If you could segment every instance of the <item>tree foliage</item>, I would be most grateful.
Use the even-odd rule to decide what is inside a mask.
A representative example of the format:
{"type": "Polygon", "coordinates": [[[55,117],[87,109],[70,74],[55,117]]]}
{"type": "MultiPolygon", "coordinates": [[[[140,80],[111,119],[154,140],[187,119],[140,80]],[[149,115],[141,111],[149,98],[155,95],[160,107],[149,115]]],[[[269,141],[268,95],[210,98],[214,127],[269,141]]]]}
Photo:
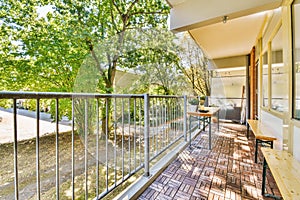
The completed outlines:
{"type": "MultiPolygon", "coordinates": [[[[134,69],[141,77],[139,92],[150,92],[158,94],[177,94],[186,88],[185,80],[182,75],[186,76],[197,94],[209,95],[209,87],[206,61],[203,57],[201,50],[193,45],[187,48],[177,48],[178,43],[174,42],[175,36],[166,30],[169,8],[164,0],[40,0],[0,1],[0,66],[1,90],[15,90],[61,92],[83,92],[112,93],[117,68],[134,69]]],[[[68,115],[71,109],[67,101],[61,100],[61,115],[68,115]]],[[[104,121],[111,117],[105,113],[105,104],[101,112],[102,130],[106,129],[104,121]]],[[[77,101],[77,113],[82,113],[85,106],[83,101],[77,101]]],[[[92,111],[95,107],[92,102],[88,106],[92,111]]],[[[54,101],[50,103],[54,112],[54,101]]],[[[109,109],[111,102],[107,101],[109,109]]]]}
{"type": "MultiPolygon", "coordinates": [[[[1,27],[0,50],[1,67],[2,89],[13,90],[47,91],[64,92],[89,92],[112,93],[117,67],[123,67],[119,59],[126,56],[128,44],[127,31],[146,28],[165,27],[169,8],[164,0],[48,0],[22,0],[18,1],[10,0],[1,3],[0,18],[1,27]],[[42,9],[46,13],[41,13],[42,9]]],[[[102,109],[102,122],[109,118],[102,109]]],[[[79,100],[77,112],[81,113],[83,106],[79,100]]],[[[64,110],[70,110],[70,108],[65,108],[64,110]]]]}
{"type": "Polygon", "coordinates": [[[15,1],[9,0],[0,3],[1,8],[0,13],[0,49],[1,89],[14,90],[75,92],[91,92],[112,93],[113,85],[117,68],[133,68],[141,74],[145,86],[153,84],[162,89],[162,94],[173,94],[177,85],[183,86],[181,82],[182,78],[174,66],[182,72],[188,79],[195,93],[199,95],[209,95],[209,74],[207,70],[207,63],[201,51],[188,37],[180,38],[181,48],[176,50],[178,44],[174,43],[174,36],[165,30],[167,17],[169,9],[164,0],[104,0],[100,1],[92,0],[50,0],[27,0],[15,1]],[[154,35],[152,30],[159,29],[154,35]]]}
{"type": "Polygon", "coordinates": [[[179,63],[179,59],[176,53],[176,45],[174,42],[176,36],[170,32],[164,29],[158,29],[149,31],[143,34],[144,42],[142,47],[137,49],[130,54],[129,57],[124,59],[125,65],[129,66],[133,65],[136,73],[140,74],[140,78],[134,86],[140,86],[137,88],[143,92],[154,94],[172,95],[173,94],[182,94],[186,87],[186,82],[183,76],[178,69],[177,66],[179,63]]]}
{"type": "Polygon", "coordinates": [[[209,62],[202,51],[192,38],[186,33],[184,33],[179,37],[178,42],[178,47],[177,51],[180,59],[180,63],[178,66],[189,82],[192,88],[193,92],[195,96],[210,96],[211,72],[208,68],[208,64],[209,62]]]}
{"type": "Polygon", "coordinates": [[[92,56],[97,67],[98,73],[101,78],[98,89],[101,91],[111,93],[116,70],[125,40],[124,35],[127,30],[139,28],[150,27],[154,28],[165,24],[168,12],[168,7],[164,0],[103,0],[99,1],[95,0],[57,0],[47,1],[27,0],[15,1],[9,0],[1,3],[0,19],[1,27],[1,47],[0,51],[1,55],[1,66],[4,70],[1,74],[3,88],[10,90],[58,91],[69,92],[73,90],[74,83],[83,61],[88,55],[92,56]],[[106,57],[107,63],[103,66],[102,58],[95,54],[95,46],[106,41],[112,41],[112,38],[116,40],[114,42],[116,51],[108,51],[102,56],[106,57]],[[43,8],[46,15],[40,13],[43,8]]]}

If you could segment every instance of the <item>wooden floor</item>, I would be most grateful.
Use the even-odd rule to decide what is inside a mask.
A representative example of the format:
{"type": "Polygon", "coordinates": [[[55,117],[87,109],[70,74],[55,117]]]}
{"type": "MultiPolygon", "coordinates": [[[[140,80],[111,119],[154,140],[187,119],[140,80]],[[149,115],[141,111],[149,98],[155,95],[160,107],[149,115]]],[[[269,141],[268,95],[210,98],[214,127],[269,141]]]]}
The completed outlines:
{"type": "MultiPolygon", "coordinates": [[[[231,200],[240,199],[244,200],[249,199],[271,199],[261,196],[262,172],[262,156],[259,150],[259,155],[258,164],[254,163],[254,140],[251,134],[249,140],[247,139],[245,126],[237,124],[231,124],[225,123],[220,125],[220,129],[219,133],[213,126],[213,150],[207,150],[208,137],[207,132],[202,131],[192,143],[192,146],[184,150],[164,171],[142,194],[139,198],[140,200],[151,199],[181,199],[222,199],[231,200]]],[[[270,172],[268,170],[267,175],[267,186],[266,184],[267,193],[279,196],[281,195],[270,172]]]]}

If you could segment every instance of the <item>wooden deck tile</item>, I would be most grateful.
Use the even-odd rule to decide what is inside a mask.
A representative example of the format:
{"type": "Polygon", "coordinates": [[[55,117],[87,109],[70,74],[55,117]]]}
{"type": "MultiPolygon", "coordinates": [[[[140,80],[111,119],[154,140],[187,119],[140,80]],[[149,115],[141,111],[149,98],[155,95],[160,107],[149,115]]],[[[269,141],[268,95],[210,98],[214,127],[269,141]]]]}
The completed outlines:
{"type": "MultiPolygon", "coordinates": [[[[138,199],[142,200],[147,199],[178,199],[182,200],[186,199],[197,200],[222,199],[226,200],[257,199],[270,199],[261,196],[262,174],[261,153],[259,152],[258,163],[254,163],[254,138],[247,139],[245,126],[237,124],[227,124],[225,123],[220,125],[220,132],[215,132],[217,127],[213,127],[214,134],[212,139],[213,149],[211,150],[206,149],[208,142],[207,132],[202,131],[192,143],[192,147],[187,147],[141,195],[138,199]]],[[[275,182],[270,172],[268,172],[266,189],[268,193],[281,196],[275,182]]]]}

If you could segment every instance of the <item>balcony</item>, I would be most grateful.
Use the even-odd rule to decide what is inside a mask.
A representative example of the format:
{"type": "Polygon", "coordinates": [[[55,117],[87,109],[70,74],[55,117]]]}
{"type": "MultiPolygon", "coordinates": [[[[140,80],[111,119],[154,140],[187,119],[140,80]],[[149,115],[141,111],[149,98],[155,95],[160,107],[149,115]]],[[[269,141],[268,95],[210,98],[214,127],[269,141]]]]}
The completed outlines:
{"type": "MultiPolygon", "coordinates": [[[[138,200],[155,199],[199,199],[203,200],[212,199],[224,199],[228,200],[239,199],[274,199],[261,196],[262,172],[262,164],[263,158],[261,154],[258,163],[254,163],[254,151],[255,142],[254,138],[247,139],[245,127],[242,125],[230,123],[223,123],[218,133],[216,126],[214,127],[213,148],[211,151],[204,148],[196,148],[208,146],[207,132],[201,132],[192,142],[192,146],[185,149],[179,155],[147,188],[144,192],[139,195],[138,200]]],[[[268,171],[267,178],[268,182],[266,188],[269,194],[281,196],[272,174],[268,171]]]]}
{"type": "MultiPolygon", "coordinates": [[[[189,120],[187,114],[189,96],[154,96],[146,94],[140,95],[117,95],[57,93],[5,92],[0,92],[0,100],[12,103],[10,120],[14,122],[11,134],[13,142],[0,145],[3,159],[1,162],[0,199],[111,199],[116,195],[120,195],[116,198],[163,199],[211,199],[219,197],[225,199],[247,199],[260,198],[261,172],[262,166],[253,162],[253,140],[245,138],[245,129],[244,125],[222,124],[220,131],[213,129],[212,150],[208,150],[208,141],[207,132],[201,131],[203,127],[196,118],[189,120]],[[16,102],[21,99],[30,101],[35,111],[33,131],[36,137],[20,141],[22,134],[20,111],[16,102]],[[52,103],[54,121],[50,122],[55,128],[53,134],[42,136],[43,123],[41,119],[42,113],[42,105],[45,100],[52,103]],[[62,131],[62,119],[67,110],[70,114],[70,131],[62,131]],[[138,183],[128,189],[124,187],[134,182],[138,183]],[[134,188],[142,188],[137,194],[134,188]]],[[[268,180],[268,189],[274,193],[278,191],[270,174],[268,180]]]]}

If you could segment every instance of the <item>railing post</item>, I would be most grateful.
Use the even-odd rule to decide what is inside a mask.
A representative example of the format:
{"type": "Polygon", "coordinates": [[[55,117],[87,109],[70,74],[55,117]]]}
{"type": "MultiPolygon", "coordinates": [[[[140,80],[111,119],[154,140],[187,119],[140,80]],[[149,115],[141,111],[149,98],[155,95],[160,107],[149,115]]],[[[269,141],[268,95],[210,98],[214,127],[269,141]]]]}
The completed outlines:
{"type": "Polygon", "coordinates": [[[38,97],[36,100],[36,121],[37,125],[36,130],[36,182],[37,192],[36,197],[38,200],[41,199],[40,186],[40,100],[38,97]]]}
{"type": "Polygon", "coordinates": [[[13,111],[14,129],[14,144],[13,142],[14,148],[14,182],[15,200],[18,200],[19,198],[19,186],[18,169],[18,143],[17,122],[17,100],[15,99],[13,99],[13,111]]]}
{"type": "Polygon", "coordinates": [[[149,125],[149,113],[150,107],[149,94],[144,94],[144,169],[145,171],[144,176],[148,177],[149,175],[150,177],[149,166],[149,156],[150,158],[149,151],[150,147],[149,146],[149,134],[150,130],[149,125]]]}
{"type": "Polygon", "coordinates": [[[60,176],[59,169],[60,171],[59,160],[59,129],[59,98],[56,98],[56,116],[56,136],[55,140],[56,148],[56,200],[59,200],[60,198],[60,194],[59,190],[60,188],[60,184],[59,179],[60,181],[60,176]]]}
{"type": "Polygon", "coordinates": [[[184,136],[184,141],[187,142],[187,97],[188,96],[184,95],[184,108],[183,112],[184,122],[183,126],[184,136]]]}

